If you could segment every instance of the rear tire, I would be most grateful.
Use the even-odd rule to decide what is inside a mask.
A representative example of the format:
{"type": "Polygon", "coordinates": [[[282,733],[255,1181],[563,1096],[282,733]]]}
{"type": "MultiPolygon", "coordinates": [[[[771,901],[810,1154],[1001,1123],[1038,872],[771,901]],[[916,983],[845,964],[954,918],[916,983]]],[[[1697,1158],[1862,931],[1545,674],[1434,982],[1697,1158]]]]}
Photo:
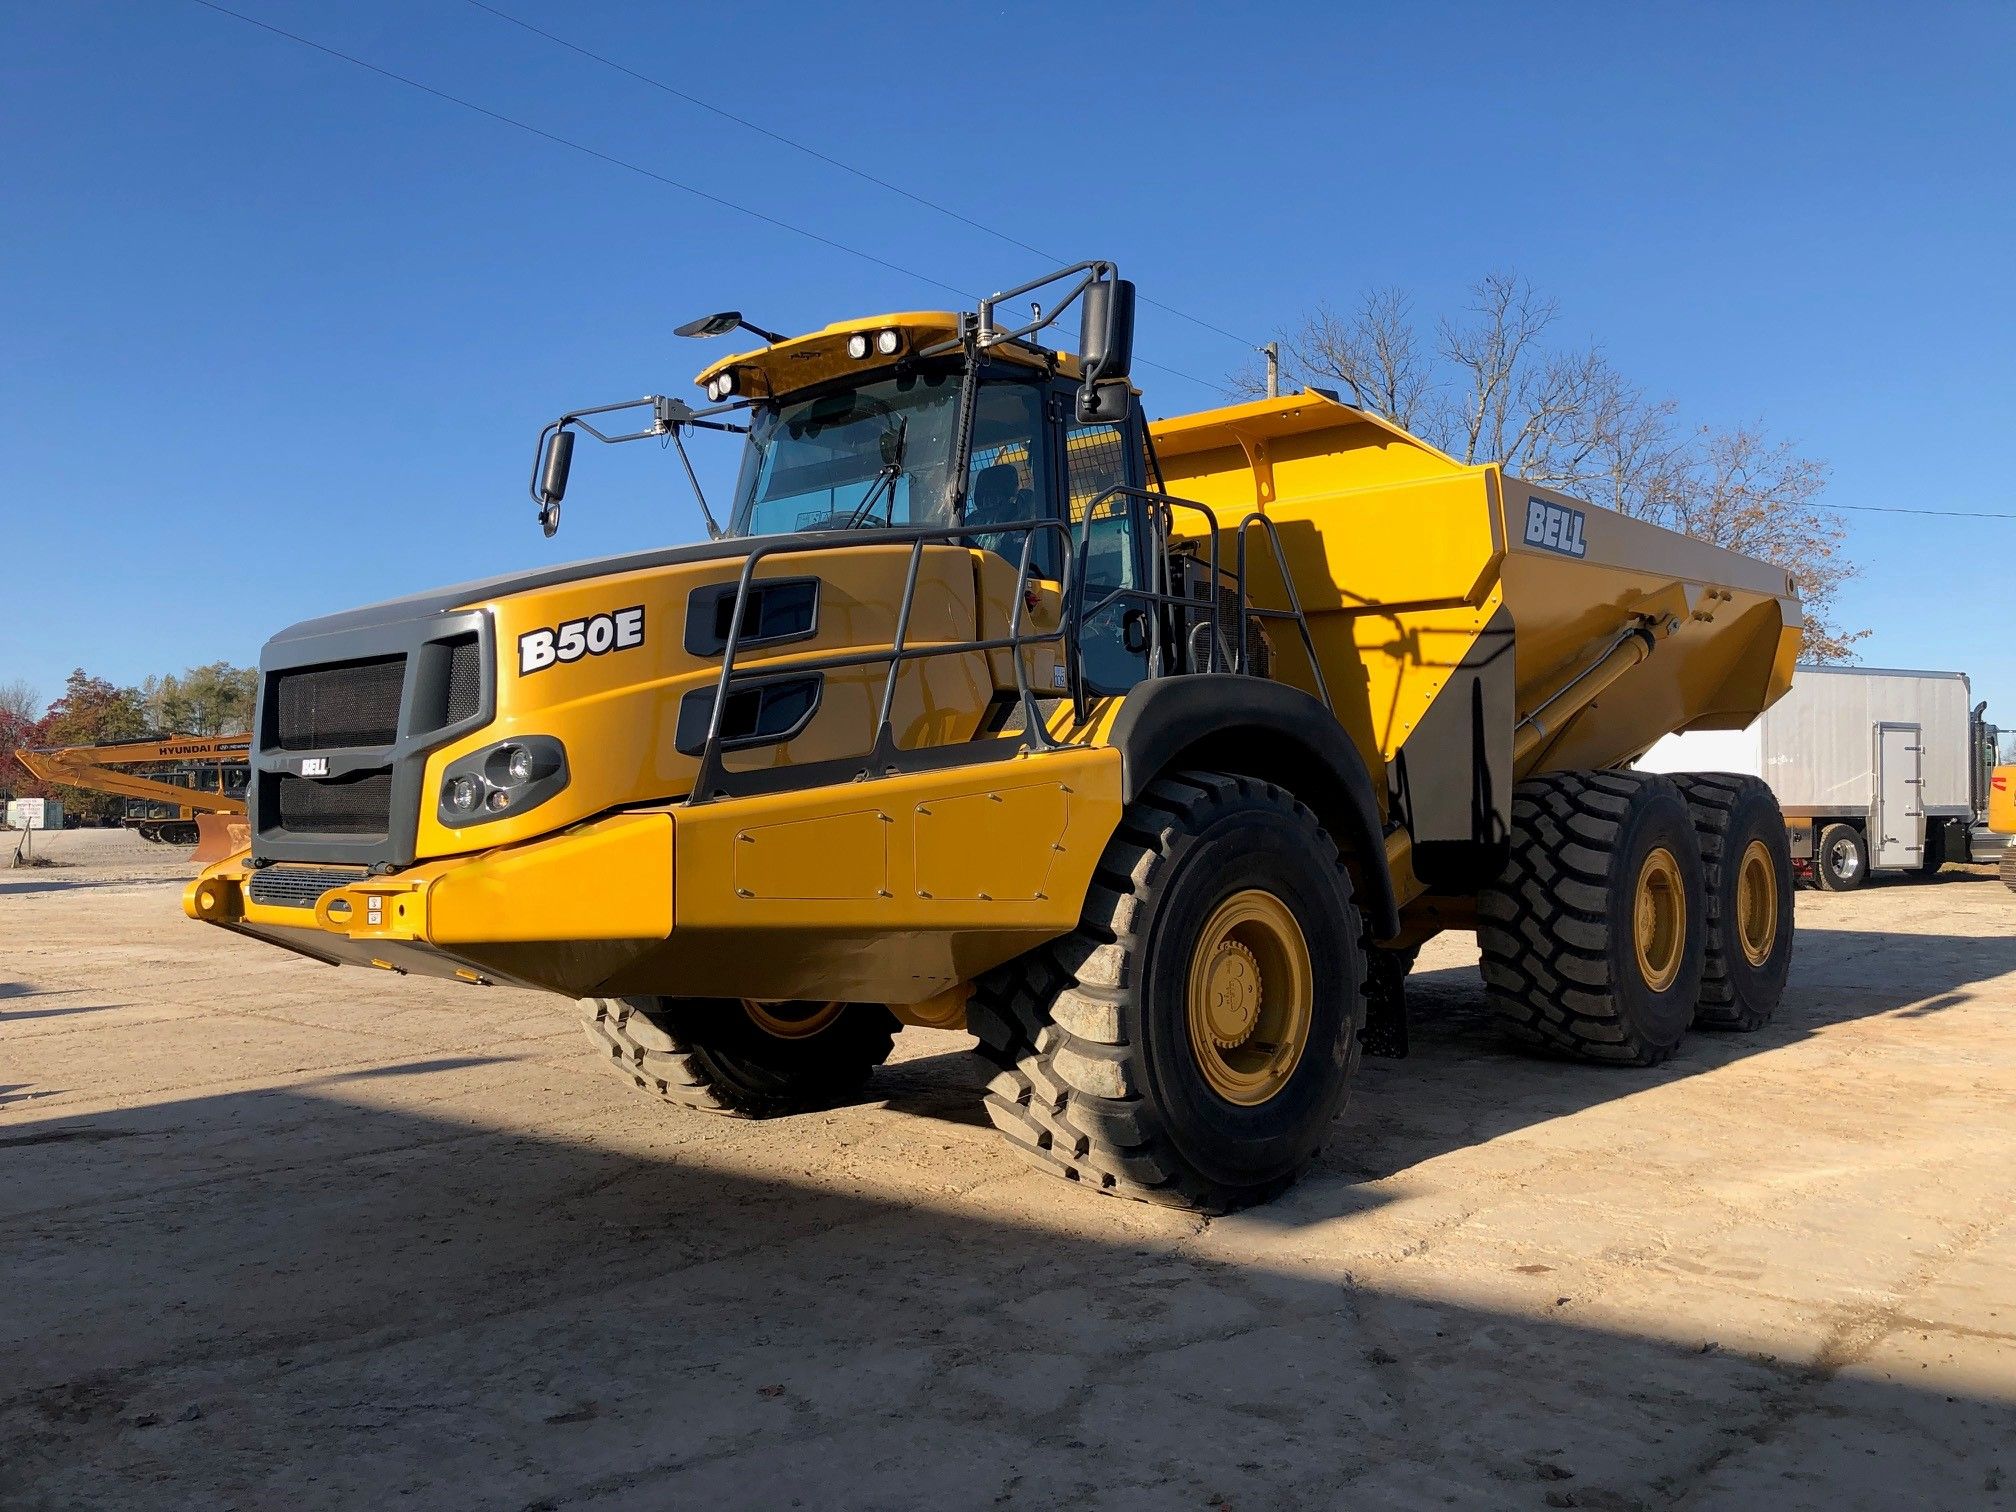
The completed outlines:
{"type": "Polygon", "coordinates": [[[605,1061],[625,1080],[669,1103],[697,1110],[753,1118],[780,1116],[828,1107],[857,1090],[891,1052],[898,1022],[882,1004],[751,1004],[735,999],[685,999],[655,996],[584,999],[584,1030],[605,1061]]]}
{"type": "Polygon", "coordinates": [[[1869,859],[1866,841],[1860,830],[1849,824],[1835,822],[1821,829],[1816,843],[1813,870],[1816,885],[1822,890],[1839,892],[1857,890],[1867,882],[1869,875],[1869,859]]]}
{"type": "Polygon", "coordinates": [[[1794,932],[1794,882],[1787,831],[1775,796],[1763,781],[1751,775],[1694,773],[1672,775],[1689,805],[1703,857],[1708,926],[1702,987],[1692,1023],[1698,1027],[1750,1033],[1766,1025],[1781,1000],[1789,971],[1794,932]]]}
{"type": "Polygon", "coordinates": [[[1246,777],[1190,771],[1157,780],[1128,810],[1101,861],[1076,932],[983,976],[968,1008],[968,1023],[999,1070],[985,1103],[993,1123],[1038,1167],[1109,1194],[1216,1213],[1267,1200],[1289,1186],[1319,1153],[1342,1107],[1359,1057],[1365,969],[1350,881],[1332,840],[1308,809],[1283,789],[1246,777]]]}
{"type": "Polygon", "coordinates": [[[1556,773],[1522,782],[1514,788],[1510,860],[1500,880],[1479,899],[1481,969],[1503,1033],[1520,1045],[1594,1061],[1645,1067],[1670,1057],[1691,1022],[1701,986],[1707,929],[1703,867],[1689,807],[1672,779],[1657,774],[1607,771],[1556,773]]]}

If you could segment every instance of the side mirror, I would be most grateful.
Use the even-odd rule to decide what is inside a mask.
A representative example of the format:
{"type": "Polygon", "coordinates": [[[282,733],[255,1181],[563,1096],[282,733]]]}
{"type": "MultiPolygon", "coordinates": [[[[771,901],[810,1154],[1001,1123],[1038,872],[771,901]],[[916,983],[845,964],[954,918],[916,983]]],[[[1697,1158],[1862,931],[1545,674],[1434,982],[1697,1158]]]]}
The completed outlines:
{"type": "Polygon", "coordinates": [[[548,441],[542,467],[542,479],[540,490],[542,504],[556,504],[564,498],[571,468],[571,458],[575,440],[574,433],[563,428],[555,431],[548,441]]]}
{"type": "Polygon", "coordinates": [[[738,328],[742,322],[740,311],[729,311],[709,314],[685,323],[675,328],[675,335],[688,338],[704,338],[726,334],[738,328]]]}
{"type": "Polygon", "coordinates": [[[1126,419],[1131,403],[1130,384],[1135,312],[1135,285],[1129,280],[1114,278],[1089,283],[1081,297],[1080,386],[1076,405],[1080,423],[1117,422],[1126,419]]]}
{"type": "Polygon", "coordinates": [[[560,501],[564,498],[570,470],[575,437],[572,431],[562,428],[554,431],[548,439],[542,465],[538,518],[544,535],[549,538],[556,534],[560,517],[560,501]]]}

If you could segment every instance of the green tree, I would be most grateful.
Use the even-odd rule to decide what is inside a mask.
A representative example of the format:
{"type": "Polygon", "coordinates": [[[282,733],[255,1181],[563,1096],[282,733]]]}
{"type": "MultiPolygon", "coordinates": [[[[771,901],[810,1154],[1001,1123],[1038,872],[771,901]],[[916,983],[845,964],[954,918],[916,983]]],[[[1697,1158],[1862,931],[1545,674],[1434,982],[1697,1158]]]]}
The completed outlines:
{"type": "MultiPolygon", "coordinates": [[[[147,718],[139,690],[119,687],[104,679],[90,676],[80,668],[70,673],[63,692],[32,731],[26,744],[41,746],[87,745],[139,738],[147,733],[147,718]]],[[[68,813],[100,820],[114,820],[123,812],[123,798],[59,786],[55,791],[68,813]]]]}
{"type": "Polygon", "coordinates": [[[219,661],[144,681],[140,697],[152,728],[180,734],[211,735],[240,732],[250,728],[257,685],[257,670],[219,661]]]}

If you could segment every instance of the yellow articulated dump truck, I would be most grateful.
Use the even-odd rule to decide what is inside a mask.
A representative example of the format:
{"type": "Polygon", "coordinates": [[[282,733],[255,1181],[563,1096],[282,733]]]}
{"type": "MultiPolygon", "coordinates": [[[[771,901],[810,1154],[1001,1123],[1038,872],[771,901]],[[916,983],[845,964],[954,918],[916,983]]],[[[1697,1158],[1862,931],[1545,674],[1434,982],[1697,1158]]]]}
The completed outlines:
{"type": "Polygon", "coordinates": [[[684,336],[749,331],[762,343],[702,371],[703,405],[662,396],[568,413],[541,433],[531,487],[547,535],[557,528],[576,442],[740,436],[740,480],[709,541],[473,583],[294,625],[263,650],[248,847],[189,885],[190,916],[327,962],[539,988],[581,1001],[596,1052],[634,1085],[684,1108],[781,1115],[855,1096],[903,1027],[970,1031],[998,1071],[985,1100],[994,1123],[1039,1166],[1100,1191],[1217,1212],[1268,1198],[1290,1184],[1324,1146],[1362,1052],[1405,1052],[1404,976],[1420,944],[1443,929],[1476,930],[1489,994],[1511,1039],[1541,1051],[1633,1066],[1661,1061],[1691,1026],[1754,1030],[1780,999],[1794,931],[1786,831],[1770,792],[1752,778],[1637,774],[1627,764],[1669,731],[1744,726],[1788,687],[1801,619],[1787,573],[1449,456],[1316,390],[1147,423],[1130,378],[1134,287],[1093,261],[952,313],[894,313],[785,337],[725,312],[680,328],[684,336]],[[1075,304],[1081,325],[1076,355],[1041,338],[1075,304]],[[1055,298],[1020,326],[1001,317],[1011,298],[1055,298]]]}
{"type": "MultiPolygon", "coordinates": [[[[1991,836],[2016,837],[2016,765],[1996,765],[1988,774],[1986,802],[1986,827],[1991,836]]],[[[1999,876],[2006,886],[2016,891],[2016,841],[2005,841],[1999,857],[1999,876]]]]}

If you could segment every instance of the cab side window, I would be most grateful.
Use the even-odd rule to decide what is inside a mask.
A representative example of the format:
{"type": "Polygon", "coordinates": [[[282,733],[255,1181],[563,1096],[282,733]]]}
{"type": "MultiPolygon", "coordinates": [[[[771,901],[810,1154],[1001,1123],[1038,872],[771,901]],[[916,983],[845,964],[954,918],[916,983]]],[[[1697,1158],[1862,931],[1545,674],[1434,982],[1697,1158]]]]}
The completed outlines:
{"type": "MultiPolygon", "coordinates": [[[[1068,519],[1074,527],[1082,521],[1091,502],[1109,488],[1129,484],[1124,428],[1108,423],[1081,425],[1070,421],[1066,426],[1064,442],[1068,496],[1068,519]]],[[[1102,509],[1103,514],[1124,506],[1124,501],[1115,499],[1102,509]]]]}
{"type": "MultiPolygon", "coordinates": [[[[982,385],[977,396],[966,489],[965,524],[982,526],[1058,517],[1053,503],[1044,388],[1035,383],[995,382],[982,385]]],[[[1036,575],[1055,578],[1062,553],[1055,531],[1047,531],[1036,537],[1031,569],[1036,575]]],[[[1024,533],[1006,531],[977,537],[975,543],[1019,563],[1024,533]]]]}

